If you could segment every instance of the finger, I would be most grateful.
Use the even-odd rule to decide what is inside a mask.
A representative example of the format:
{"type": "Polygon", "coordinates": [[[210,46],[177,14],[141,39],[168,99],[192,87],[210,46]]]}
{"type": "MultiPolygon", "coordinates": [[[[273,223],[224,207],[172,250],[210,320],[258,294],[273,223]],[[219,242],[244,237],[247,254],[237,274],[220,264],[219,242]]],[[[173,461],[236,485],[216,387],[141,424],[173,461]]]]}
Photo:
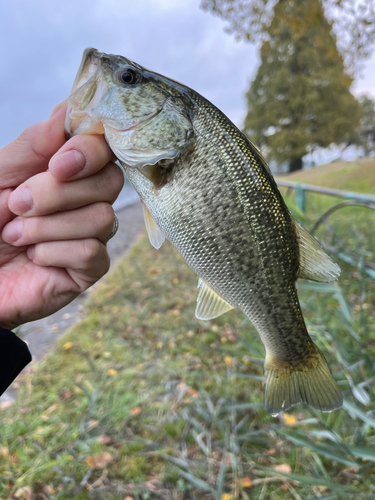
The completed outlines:
{"type": "Polygon", "coordinates": [[[59,212],[49,215],[37,217],[17,217],[5,226],[1,236],[4,241],[15,246],[24,246],[44,242],[92,238],[96,238],[104,242],[111,233],[114,226],[114,212],[112,207],[109,203],[99,202],[74,210],[59,212]]]}
{"type": "Polygon", "coordinates": [[[46,121],[33,124],[22,132],[19,137],[4,147],[0,149],[0,187],[1,189],[17,186],[33,175],[46,170],[50,159],[62,146],[66,141],[64,131],[64,121],[66,110],[66,105],[64,105],[46,121]]]}
{"type": "Polygon", "coordinates": [[[53,109],[51,113],[50,118],[58,112],[63,108],[66,110],[67,103],[67,99],[64,99],[63,101],[56,105],[53,109]]]}
{"type": "Polygon", "coordinates": [[[104,201],[112,204],[115,200],[122,188],[124,180],[121,169],[115,164],[111,162],[97,173],[89,177],[70,182],[59,182],[48,172],[41,173],[31,178],[12,192],[9,198],[9,208],[13,213],[27,217],[51,214],[60,211],[65,211],[74,209],[97,202],[104,201]]]}
{"type": "Polygon", "coordinates": [[[28,256],[37,266],[65,268],[79,289],[79,291],[84,291],[109,271],[110,260],[105,245],[95,238],[77,240],[56,242],[58,241],[40,243],[30,247],[27,252],[28,256]]]}
{"type": "Polygon", "coordinates": [[[98,171],[111,160],[116,160],[115,156],[107,144],[103,135],[78,135],[69,139],[51,159],[49,165],[49,169],[51,173],[56,179],[64,181],[68,180],[72,180],[89,176],[98,171]]]}

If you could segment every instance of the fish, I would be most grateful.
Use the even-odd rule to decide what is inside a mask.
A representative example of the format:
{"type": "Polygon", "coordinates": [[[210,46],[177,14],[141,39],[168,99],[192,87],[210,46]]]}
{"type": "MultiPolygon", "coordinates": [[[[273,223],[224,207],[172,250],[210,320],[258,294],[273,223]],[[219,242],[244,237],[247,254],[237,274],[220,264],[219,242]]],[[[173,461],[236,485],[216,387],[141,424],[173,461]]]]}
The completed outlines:
{"type": "Polygon", "coordinates": [[[84,52],[68,101],[65,128],[67,138],[79,134],[102,134],[124,169],[127,177],[139,195],[142,203],[146,227],[151,244],[158,249],[168,239],[198,276],[198,294],[195,315],[199,320],[210,320],[234,308],[241,310],[249,319],[259,334],[266,351],[264,367],[264,406],[273,417],[300,402],[324,412],[332,411],[342,406],[342,394],[322,353],[309,336],[298,299],[296,287],[297,278],[329,283],[338,279],[341,269],[326,253],[317,240],[292,217],[279,191],[270,169],[259,150],[219,109],[198,93],[185,85],[150,70],[122,56],[103,53],[89,47],[84,52]]]}

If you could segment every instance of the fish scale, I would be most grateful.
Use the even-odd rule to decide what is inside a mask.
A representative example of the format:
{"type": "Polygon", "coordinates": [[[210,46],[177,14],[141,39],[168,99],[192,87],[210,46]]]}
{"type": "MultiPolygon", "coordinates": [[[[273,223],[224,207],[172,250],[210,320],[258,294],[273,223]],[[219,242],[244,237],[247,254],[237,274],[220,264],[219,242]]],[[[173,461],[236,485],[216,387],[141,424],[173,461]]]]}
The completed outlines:
{"type": "Polygon", "coordinates": [[[339,268],[322,249],[317,241],[292,218],[278,190],[272,175],[260,152],[233,124],[222,112],[192,89],[144,68],[123,57],[104,54],[87,48],[68,102],[66,134],[104,132],[109,145],[125,169],[128,178],[138,193],[144,206],[145,220],[151,243],[158,249],[166,237],[200,278],[196,314],[199,319],[211,319],[235,307],[246,314],[257,330],[266,349],[264,398],[267,410],[274,415],[301,401],[323,411],[331,411],[342,404],[342,395],[322,354],[309,337],[300,308],[295,285],[297,276],[328,282],[338,278],[339,268]]]}

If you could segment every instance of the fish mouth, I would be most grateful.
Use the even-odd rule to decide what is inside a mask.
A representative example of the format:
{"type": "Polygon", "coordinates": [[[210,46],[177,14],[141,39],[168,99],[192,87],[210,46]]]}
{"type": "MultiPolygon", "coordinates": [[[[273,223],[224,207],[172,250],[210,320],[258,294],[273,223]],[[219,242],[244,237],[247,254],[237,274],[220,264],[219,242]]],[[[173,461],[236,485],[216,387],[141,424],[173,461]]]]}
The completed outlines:
{"type": "Polygon", "coordinates": [[[94,48],[87,48],[84,52],[82,58],[68,101],[68,105],[65,123],[65,135],[67,139],[78,134],[105,134],[106,128],[110,128],[114,131],[118,132],[126,132],[146,123],[159,114],[162,107],[149,114],[138,118],[118,119],[112,119],[105,117],[105,125],[103,125],[103,118],[98,109],[104,97],[110,90],[111,85],[116,83],[114,80],[114,76],[119,68],[129,63],[136,68],[138,65],[122,56],[103,53],[94,48]]]}
{"type": "Polygon", "coordinates": [[[96,112],[96,109],[108,91],[112,80],[111,73],[112,66],[110,57],[100,52],[93,48],[87,48],[84,52],[82,58],[68,101],[68,105],[65,123],[65,134],[67,139],[78,134],[104,134],[104,127],[96,112]]]}

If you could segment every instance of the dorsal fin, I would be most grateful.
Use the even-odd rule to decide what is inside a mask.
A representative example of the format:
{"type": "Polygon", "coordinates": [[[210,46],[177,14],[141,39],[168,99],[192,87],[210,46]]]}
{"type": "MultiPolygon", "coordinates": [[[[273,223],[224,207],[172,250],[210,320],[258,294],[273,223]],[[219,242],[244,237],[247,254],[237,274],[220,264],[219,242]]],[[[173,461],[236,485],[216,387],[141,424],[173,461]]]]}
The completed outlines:
{"type": "Polygon", "coordinates": [[[151,244],[154,248],[159,249],[163,243],[165,239],[165,235],[157,225],[143,202],[142,204],[143,214],[146,228],[149,238],[151,244]]]}
{"type": "Polygon", "coordinates": [[[298,276],[300,278],[329,283],[338,279],[341,272],[340,268],[323,249],[318,241],[303,228],[298,222],[294,220],[299,247],[300,259],[300,264],[298,276]]]}
{"type": "Polygon", "coordinates": [[[215,292],[206,284],[199,278],[198,285],[199,291],[197,299],[197,305],[195,313],[196,319],[207,320],[212,319],[217,317],[233,308],[231,305],[230,305],[215,292]]]}

